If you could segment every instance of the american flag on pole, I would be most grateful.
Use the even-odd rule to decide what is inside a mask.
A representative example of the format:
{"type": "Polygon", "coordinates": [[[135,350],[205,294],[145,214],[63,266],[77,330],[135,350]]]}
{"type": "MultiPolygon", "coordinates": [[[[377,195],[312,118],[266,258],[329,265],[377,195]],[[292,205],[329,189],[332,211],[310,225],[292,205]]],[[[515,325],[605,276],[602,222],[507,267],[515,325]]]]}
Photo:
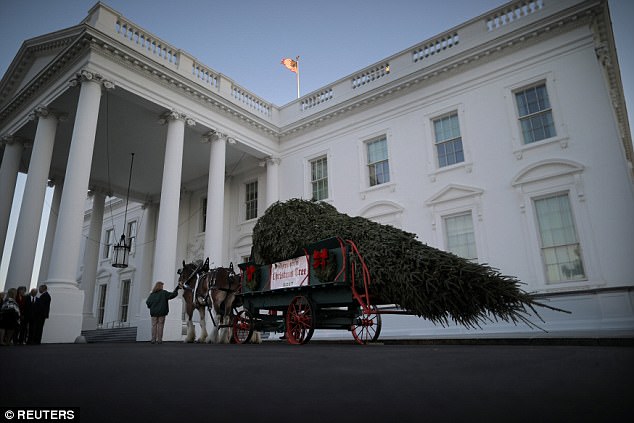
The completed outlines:
{"type": "Polygon", "coordinates": [[[286,68],[295,73],[299,72],[298,71],[298,65],[297,61],[290,58],[283,58],[281,62],[286,68]]]}

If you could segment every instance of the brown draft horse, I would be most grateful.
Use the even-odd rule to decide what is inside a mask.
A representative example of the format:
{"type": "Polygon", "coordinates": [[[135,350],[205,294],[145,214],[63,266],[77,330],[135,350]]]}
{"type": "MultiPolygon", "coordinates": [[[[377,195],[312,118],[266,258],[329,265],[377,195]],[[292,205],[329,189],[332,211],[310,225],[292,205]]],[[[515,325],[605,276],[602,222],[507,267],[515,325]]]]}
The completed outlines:
{"type": "Polygon", "coordinates": [[[209,270],[209,258],[203,263],[199,261],[187,264],[183,260],[183,268],[179,270],[179,285],[184,288],[183,298],[186,304],[187,324],[187,334],[185,342],[194,342],[195,336],[195,329],[192,319],[194,309],[198,310],[200,318],[201,334],[196,342],[229,343],[232,331],[231,324],[231,312],[237,290],[239,289],[240,279],[235,273],[231,264],[229,268],[221,267],[209,270]],[[214,326],[209,335],[206,329],[205,314],[207,308],[214,326]]]}

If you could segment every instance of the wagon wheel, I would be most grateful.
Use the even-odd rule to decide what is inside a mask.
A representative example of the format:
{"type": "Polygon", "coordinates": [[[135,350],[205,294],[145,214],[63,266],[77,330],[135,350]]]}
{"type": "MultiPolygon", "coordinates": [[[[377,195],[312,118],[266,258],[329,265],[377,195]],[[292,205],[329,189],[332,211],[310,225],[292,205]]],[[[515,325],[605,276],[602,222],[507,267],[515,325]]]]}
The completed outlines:
{"type": "Polygon", "coordinates": [[[351,329],[355,341],[360,344],[366,344],[369,342],[375,342],[379,337],[382,325],[381,316],[378,312],[377,307],[372,304],[370,312],[366,312],[362,309],[360,309],[360,313],[355,319],[351,329]]]}
{"type": "Polygon", "coordinates": [[[235,342],[240,344],[244,344],[249,342],[252,336],[254,330],[254,326],[253,317],[249,311],[243,308],[234,318],[233,323],[233,338],[235,342]]]}
{"type": "Polygon", "coordinates": [[[288,309],[285,320],[286,326],[285,336],[290,344],[306,344],[311,338],[315,328],[315,315],[314,308],[310,300],[304,296],[296,296],[291,302],[288,309]]]}

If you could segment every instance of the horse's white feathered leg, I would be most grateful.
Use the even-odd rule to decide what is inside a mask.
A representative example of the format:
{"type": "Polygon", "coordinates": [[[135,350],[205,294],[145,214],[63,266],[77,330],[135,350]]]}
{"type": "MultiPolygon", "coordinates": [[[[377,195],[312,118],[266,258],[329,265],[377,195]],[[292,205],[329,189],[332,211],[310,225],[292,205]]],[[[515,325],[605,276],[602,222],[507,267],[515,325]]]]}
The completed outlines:
{"type": "MultiPolygon", "coordinates": [[[[210,334],[209,332],[208,341],[206,342],[214,343],[218,343],[218,328],[212,321],[212,328],[210,334]]],[[[218,322],[218,316],[215,312],[215,310],[212,310],[213,318],[214,322],[218,322]]]]}
{"type": "Polygon", "coordinates": [[[229,315],[225,315],[221,319],[223,327],[219,330],[219,338],[218,342],[223,344],[227,344],[230,343],[231,329],[230,327],[226,327],[228,326],[230,321],[230,317],[229,315]]]}
{"type": "Polygon", "coordinates": [[[252,334],[250,341],[250,343],[255,344],[261,344],[262,342],[261,332],[257,331],[254,331],[252,334]]]}
{"type": "Polygon", "coordinates": [[[202,343],[207,341],[208,334],[206,328],[206,321],[205,308],[201,307],[199,310],[201,332],[201,334],[197,342],[198,342],[202,343]]]}
{"type": "Polygon", "coordinates": [[[186,343],[190,343],[194,342],[195,336],[195,328],[193,323],[191,319],[187,319],[187,334],[185,340],[186,343]]]}

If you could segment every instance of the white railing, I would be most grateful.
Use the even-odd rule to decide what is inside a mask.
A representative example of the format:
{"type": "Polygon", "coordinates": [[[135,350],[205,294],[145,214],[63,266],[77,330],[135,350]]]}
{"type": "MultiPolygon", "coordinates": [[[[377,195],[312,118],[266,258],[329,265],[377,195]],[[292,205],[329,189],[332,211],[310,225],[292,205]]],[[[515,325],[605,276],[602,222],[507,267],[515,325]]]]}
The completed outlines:
{"type": "Polygon", "coordinates": [[[129,43],[133,44],[165,62],[177,66],[179,59],[179,51],[167,43],[152,35],[147,33],[131,23],[120,17],[115,21],[115,32],[123,38],[129,43]]]}
{"type": "Polygon", "coordinates": [[[124,18],[118,13],[101,3],[94,7],[86,21],[98,29],[144,55],[182,75],[201,87],[212,90],[218,95],[240,107],[258,114],[262,118],[281,127],[292,125],[307,114],[320,112],[323,104],[330,106],[346,102],[359,95],[359,91],[370,93],[366,88],[377,88],[408,77],[412,73],[420,71],[478,46],[483,46],[500,36],[494,31],[520,28],[533,22],[536,15],[553,15],[582,4],[581,0],[518,0],[480,17],[467,22],[451,30],[422,42],[410,48],[308,94],[279,108],[253,94],[219,73],[201,63],[186,52],[179,50],[124,18]]]}
{"type": "Polygon", "coordinates": [[[251,109],[256,111],[266,116],[271,116],[271,104],[265,101],[250,93],[238,85],[232,84],[231,92],[233,97],[251,109]]]}
{"type": "Polygon", "coordinates": [[[421,46],[416,47],[412,52],[412,61],[415,63],[431,56],[458,45],[460,39],[457,32],[451,32],[421,46]]]}
{"type": "Polygon", "coordinates": [[[303,99],[300,104],[300,107],[302,111],[310,109],[320,104],[330,100],[334,97],[333,89],[329,87],[320,91],[317,93],[303,99]]]}
{"type": "Polygon", "coordinates": [[[205,85],[214,89],[218,89],[219,85],[219,75],[211,69],[202,64],[194,61],[192,65],[192,75],[205,85]]]}
{"type": "Polygon", "coordinates": [[[370,69],[356,75],[352,77],[352,88],[355,89],[367,84],[375,81],[389,74],[390,72],[390,66],[387,62],[376,66],[370,69]]]}
{"type": "Polygon", "coordinates": [[[522,18],[533,14],[543,9],[545,5],[543,0],[524,0],[513,4],[508,7],[497,11],[486,19],[487,30],[492,31],[507,25],[522,18]]]}

